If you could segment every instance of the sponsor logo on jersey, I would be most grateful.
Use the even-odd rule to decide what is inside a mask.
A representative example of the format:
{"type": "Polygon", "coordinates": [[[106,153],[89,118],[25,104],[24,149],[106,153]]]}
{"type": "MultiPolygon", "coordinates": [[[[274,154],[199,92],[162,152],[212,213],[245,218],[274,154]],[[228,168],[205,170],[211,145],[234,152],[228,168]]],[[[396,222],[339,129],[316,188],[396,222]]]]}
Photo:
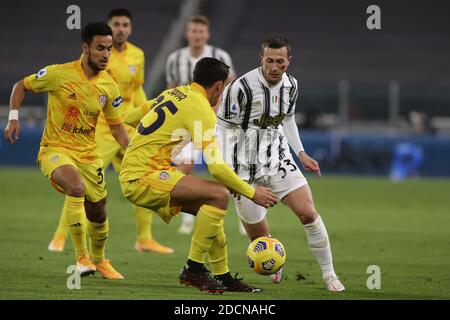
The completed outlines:
{"type": "Polygon", "coordinates": [[[169,178],[169,174],[168,173],[163,171],[164,172],[161,172],[159,177],[160,177],[161,180],[165,180],[169,178]]]}
{"type": "Polygon", "coordinates": [[[79,111],[76,106],[69,106],[66,112],[65,119],[66,122],[70,123],[74,123],[78,121],[79,111]]]}
{"type": "Polygon", "coordinates": [[[101,95],[100,94],[99,99],[100,104],[102,107],[105,106],[105,105],[107,101],[107,97],[105,95],[101,95]]]}
{"type": "Polygon", "coordinates": [[[123,101],[121,96],[118,96],[117,98],[113,100],[112,105],[115,108],[119,106],[120,106],[120,105],[122,102],[123,101]]]}
{"type": "Polygon", "coordinates": [[[44,68],[40,70],[36,73],[35,78],[38,79],[46,75],[46,68],[44,68]]]}
{"type": "Polygon", "coordinates": [[[273,117],[269,115],[263,114],[260,119],[255,119],[253,122],[256,126],[263,127],[273,126],[276,127],[281,124],[285,117],[285,114],[277,115],[273,117]]]}

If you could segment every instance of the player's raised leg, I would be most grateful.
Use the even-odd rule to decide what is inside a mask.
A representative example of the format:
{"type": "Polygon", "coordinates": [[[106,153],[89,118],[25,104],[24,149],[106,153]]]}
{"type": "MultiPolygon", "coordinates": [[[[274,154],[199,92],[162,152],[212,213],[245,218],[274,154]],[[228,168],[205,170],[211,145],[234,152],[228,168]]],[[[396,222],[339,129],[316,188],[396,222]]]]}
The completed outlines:
{"type": "Polygon", "coordinates": [[[345,288],[338,278],[334,270],[332,258],[331,248],[326,228],[314,205],[313,199],[310,187],[307,184],[291,192],[282,199],[282,200],[298,217],[305,228],[308,243],[321,268],[323,278],[329,291],[344,291],[345,288]]]}
{"type": "Polygon", "coordinates": [[[86,238],[86,232],[87,228],[86,223],[86,219],[84,206],[85,198],[85,188],[81,177],[76,167],[72,165],[62,165],[54,170],[51,174],[52,183],[60,188],[66,194],[65,199],[64,208],[62,213],[65,218],[65,222],[69,229],[76,254],[77,264],[77,270],[81,276],[86,276],[95,273],[96,268],[91,261],[87,253],[86,238]]]}

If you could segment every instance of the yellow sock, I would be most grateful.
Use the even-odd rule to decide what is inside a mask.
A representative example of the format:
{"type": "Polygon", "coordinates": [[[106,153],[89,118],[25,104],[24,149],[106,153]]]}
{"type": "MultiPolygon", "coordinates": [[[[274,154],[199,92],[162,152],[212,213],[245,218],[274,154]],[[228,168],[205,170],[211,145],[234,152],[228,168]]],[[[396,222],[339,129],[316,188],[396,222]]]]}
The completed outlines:
{"type": "Polygon", "coordinates": [[[209,256],[209,260],[211,267],[213,275],[221,275],[229,272],[228,264],[227,247],[227,241],[226,236],[224,230],[224,222],[222,219],[221,223],[221,227],[220,231],[216,236],[208,252],[209,256]]]}
{"type": "Polygon", "coordinates": [[[67,238],[69,231],[69,227],[66,222],[66,218],[64,212],[65,205],[64,205],[62,210],[60,216],[59,222],[56,230],[54,234],[54,237],[60,236],[61,237],[67,238]]]}
{"type": "Polygon", "coordinates": [[[65,218],[65,222],[68,228],[71,235],[73,246],[76,252],[77,257],[83,254],[87,253],[86,238],[86,218],[84,206],[84,197],[73,197],[66,195],[65,200],[63,211],[63,214],[65,218]]]}
{"type": "Polygon", "coordinates": [[[90,257],[93,262],[101,262],[105,257],[105,249],[106,241],[108,237],[109,227],[108,218],[102,223],[97,223],[88,221],[87,226],[88,224],[88,232],[90,239],[90,257]]]}
{"type": "Polygon", "coordinates": [[[205,255],[210,249],[216,236],[219,235],[223,227],[222,221],[226,213],[226,210],[219,209],[208,205],[202,205],[200,208],[196,217],[194,229],[188,258],[199,263],[204,263],[205,259],[205,255]]]}
{"type": "Polygon", "coordinates": [[[133,206],[135,215],[136,224],[137,240],[140,241],[147,241],[152,239],[151,226],[153,218],[153,213],[151,210],[141,207],[137,206],[133,206]]]}

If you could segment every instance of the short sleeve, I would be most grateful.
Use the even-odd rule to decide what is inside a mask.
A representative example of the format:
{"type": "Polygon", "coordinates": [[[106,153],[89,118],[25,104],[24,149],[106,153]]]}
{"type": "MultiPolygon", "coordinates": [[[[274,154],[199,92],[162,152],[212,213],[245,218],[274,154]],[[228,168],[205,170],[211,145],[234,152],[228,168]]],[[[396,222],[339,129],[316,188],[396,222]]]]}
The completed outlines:
{"type": "Polygon", "coordinates": [[[239,116],[241,112],[245,107],[246,99],[244,92],[240,85],[238,81],[232,81],[226,88],[222,96],[221,104],[219,109],[218,114],[219,119],[225,122],[232,124],[240,124],[240,118],[239,116]]]}
{"type": "Polygon", "coordinates": [[[226,52],[222,50],[221,49],[220,55],[221,60],[225,63],[230,67],[230,76],[234,77],[236,76],[236,72],[235,72],[233,63],[231,58],[229,54],[226,52]]]}
{"type": "Polygon", "coordinates": [[[109,125],[116,125],[122,123],[124,120],[124,108],[125,107],[121,106],[122,102],[122,98],[120,95],[119,90],[116,83],[112,83],[110,91],[108,94],[108,99],[106,104],[103,108],[103,112],[105,115],[106,120],[109,125]]]}
{"type": "Polygon", "coordinates": [[[53,91],[58,88],[58,78],[57,65],[51,65],[45,67],[40,70],[35,74],[28,76],[24,78],[24,85],[26,89],[31,91],[38,92],[53,91]]]}

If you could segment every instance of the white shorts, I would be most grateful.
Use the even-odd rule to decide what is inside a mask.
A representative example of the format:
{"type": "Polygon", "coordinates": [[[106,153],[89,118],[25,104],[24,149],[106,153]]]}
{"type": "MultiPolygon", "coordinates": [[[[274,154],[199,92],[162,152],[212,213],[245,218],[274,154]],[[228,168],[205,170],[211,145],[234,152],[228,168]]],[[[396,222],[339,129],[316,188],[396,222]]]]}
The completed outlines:
{"type": "MultiPolygon", "coordinates": [[[[255,187],[260,186],[265,186],[271,189],[274,194],[281,200],[291,192],[307,184],[307,181],[300,170],[297,165],[294,166],[291,165],[284,167],[285,171],[278,171],[277,175],[269,176],[265,176],[258,179],[251,183],[250,184],[255,187]],[[295,166],[296,170],[292,170],[295,166]]],[[[233,196],[233,200],[235,204],[236,211],[241,220],[249,224],[255,224],[261,222],[265,217],[267,213],[267,209],[256,204],[246,197],[241,196],[239,197],[233,196]]]]}
{"type": "Polygon", "coordinates": [[[182,148],[180,152],[173,160],[173,161],[176,165],[181,164],[188,164],[192,163],[197,164],[201,164],[202,162],[202,152],[203,151],[194,149],[193,143],[191,142],[190,142],[182,148]]]}

